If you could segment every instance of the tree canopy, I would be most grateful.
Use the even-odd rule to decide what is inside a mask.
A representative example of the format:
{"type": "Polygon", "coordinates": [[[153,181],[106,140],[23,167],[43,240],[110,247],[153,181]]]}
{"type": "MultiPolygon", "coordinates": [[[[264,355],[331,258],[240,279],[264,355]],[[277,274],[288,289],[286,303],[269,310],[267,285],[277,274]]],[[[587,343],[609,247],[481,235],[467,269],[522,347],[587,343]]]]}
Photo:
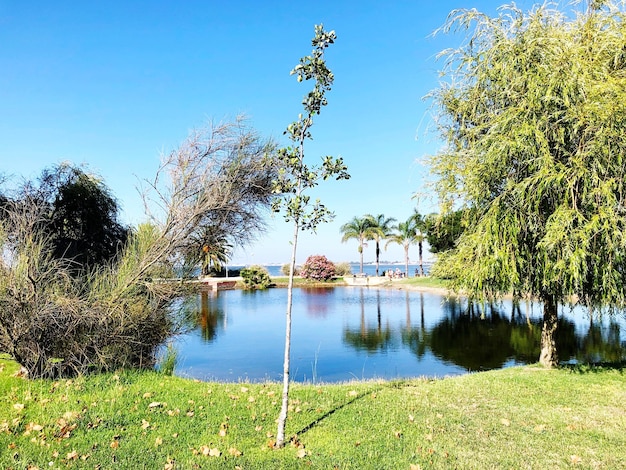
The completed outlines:
{"type": "Polygon", "coordinates": [[[626,147],[626,19],[622,2],[591,2],[588,11],[563,13],[546,4],[526,13],[512,5],[502,7],[494,18],[473,10],[453,11],[442,31],[465,30],[468,38],[459,49],[445,51],[444,83],[432,95],[441,112],[438,124],[448,145],[430,160],[444,209],[469,208],[472,219],[446,262],[454,271],[457,286],[486,297],[497,297],[510,292],[535,296],[545,304],[541,362],[546,365],[557,364],[555,343],[557,304],[575,301],[590,307],[623,307],[625,302],[626,220],[624,162],[626,147]]]}
{"type": "Polygon", "coordinates": [[[118,217],[119,204],[100,177],[72,164],[63,163],[57,166],[44,170],[37,181],[27,181],[17,190],[15,195],[5,198],[3,218],[8,219],[7,214],[11,210],[9,201],[18,206],[25,206],[31,201],[40,208],[37,224],[49,239],[51,254],[54,258],[71,260],[76,272],[106,263],[114,259],[120,252],[128,237],[129,229],[121,224],[118,217]]]}

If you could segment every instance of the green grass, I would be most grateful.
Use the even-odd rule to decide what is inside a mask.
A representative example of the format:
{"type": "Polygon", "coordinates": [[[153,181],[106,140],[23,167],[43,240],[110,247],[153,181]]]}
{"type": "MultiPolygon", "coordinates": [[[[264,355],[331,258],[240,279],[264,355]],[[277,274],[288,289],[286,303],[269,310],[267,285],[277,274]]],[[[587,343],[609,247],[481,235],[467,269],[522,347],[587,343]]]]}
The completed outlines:
{"type": "MultiPolygon", "coordinates": [[[[343,278],[339,277],[328,281],[314,281],[306,279],[299,277],[294,277],[294,287],[327,287],[340,286],[345,285],[343,278]]],[[[287,287],[289,278],[286,276],[276,276],[272,278],[272,283],[273,287],[287,287]]]]}
{"type": "Polygon", "coordinates": [[[413,277],[393,282],[396,284],[411,286],[415,286],[433,288],[438,288],[447,289],[449,285],[449,281],[442,279],[434,277],[428,276],[423,277],[413,277]]]}
{"type": "Polygon", "coordinates": [[[345,469],[554,468],[626,468],[626,376],[621,369],[547,370],[530,366],[436,380],[406,380],[391,382],[360,382],[332,385],[293,385],[287,432],[295,441],[282,450],[271,449],[280,403],[280,384],[204,383],[155,373],[126,371],[62,381],[28,380],[12,376],[18,366],[6,358],[0,361],[0,469],[50,468],[128,468],[183,469],[206,468],[276,469],[281,468],[345,469]]]}

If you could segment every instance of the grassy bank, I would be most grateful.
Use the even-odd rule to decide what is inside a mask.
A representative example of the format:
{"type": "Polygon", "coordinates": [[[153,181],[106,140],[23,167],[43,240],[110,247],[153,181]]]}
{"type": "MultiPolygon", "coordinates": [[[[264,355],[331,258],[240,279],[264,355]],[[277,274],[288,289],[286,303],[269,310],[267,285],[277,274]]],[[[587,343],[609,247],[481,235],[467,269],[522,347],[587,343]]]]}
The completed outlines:
{"type": "MultiPolygon", "coordinates": [[[[405,287],[447,289],[448,283],[446,280],[428,276],[424,277],[415,277],[390,281],[385,286],[391,286],[400,288],[405,287]]],[[[294,287],[324,287],[341,286],[345,285],[343,278],[339,277],[327,282],[316,282],[298,277],[294,277],[294,287]]],[[[288,277],[272,277],[273,286],[278,287],[287,287],[288,283],[288,277]]],[[[242,283],[239,287],[243,287],[242,283]]]]}
{"type": "Polygon", "coordinates": [[[205,383],[151,373],[126,372],[60,381],[30,381],[12,376],[18,366],[6,359],[0,361],[0,468],[144,468],[167,469],[219,468],[264,469],[291,468],[343,469],[518,468],[626,468],[626,374],[618,369],[546,370],[531,366],[436,380],[406,380],[395,382],[364,382],[333,385],[294,385],[287,433],[296,436],[292,444],[281,450],[271,450],[280,398],[280,384],[205,383]]]}

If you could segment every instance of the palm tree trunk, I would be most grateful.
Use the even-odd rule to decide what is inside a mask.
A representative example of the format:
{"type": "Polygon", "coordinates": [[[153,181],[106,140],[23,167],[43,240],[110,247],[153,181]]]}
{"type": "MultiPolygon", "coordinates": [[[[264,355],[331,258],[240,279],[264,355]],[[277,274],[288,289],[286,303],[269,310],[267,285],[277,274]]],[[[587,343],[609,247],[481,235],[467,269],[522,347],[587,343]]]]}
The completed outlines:
{"type": "Polygon", "coordinates": [[[380,249],[379,242],[380,241],[376,240],[376,275],[378,278],[379,274],[379,259],[380,249]]]}
{"type": "Polygon", "coordinates": [[[419,261],[420,273],[422,277],[424,276],[423,261],[423,243],[421,240],[418,244],[419,256],[419,261]]]}
{"type": "Polygon", "coordinates": [[[361,243],[359,247],[360,261],[360,274],[364,273],[363,272],[363,244],[361,243]]]}
{"type": "Polygon", "coordinates": [[[409,247],[408,245],[404,247],[405,257],[405,274],[408,279],[409,273],[408,274],[409,255],[409,247]]]}

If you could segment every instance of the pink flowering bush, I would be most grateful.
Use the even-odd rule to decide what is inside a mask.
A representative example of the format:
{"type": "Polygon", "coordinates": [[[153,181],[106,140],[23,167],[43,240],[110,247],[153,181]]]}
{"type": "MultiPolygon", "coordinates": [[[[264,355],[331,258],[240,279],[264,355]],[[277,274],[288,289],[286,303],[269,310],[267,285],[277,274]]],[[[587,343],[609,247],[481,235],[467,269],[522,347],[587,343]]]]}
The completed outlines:
{"type": "Polygon", "coordinates": [[[308,257],[301,269],[300,274],[303,278],[318,281],[326,281],[332,279],[335,275],[336,270],[334,263],[329,260],[323,255],[313,255],[308,257]]]}

